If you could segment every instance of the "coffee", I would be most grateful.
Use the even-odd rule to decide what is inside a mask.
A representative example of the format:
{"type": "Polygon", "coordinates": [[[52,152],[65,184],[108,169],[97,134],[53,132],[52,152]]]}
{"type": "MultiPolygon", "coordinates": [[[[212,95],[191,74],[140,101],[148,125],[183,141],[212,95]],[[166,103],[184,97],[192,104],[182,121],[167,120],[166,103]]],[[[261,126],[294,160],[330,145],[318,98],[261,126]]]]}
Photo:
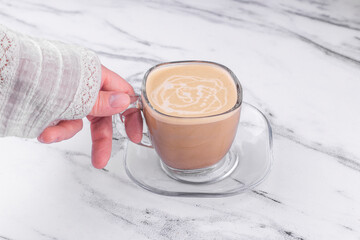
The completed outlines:
{"type": "Polygon", "coordinates": [[[184,65],[169,66],[160,68],[150,73],[147,80],[146,89],[150,103],[155,110],[168,115],[182,117],[201,117],[219,114],[225,112],[233,107],[237,100],[237,93],[234,81],[229,73],[220,67],[207,64],[189,64],[184,65]]]}
{"type": "Polygon", "coordinates": [[[210,63],[185,62],[180,64],[171,64],[157,67],[149,72],[145,80],[145,91],[142,96],[143,110],[153,146],[164,163],[171,168],[180,169],[196,169],[208,167],[220,161],[228,151],[235,136],[240,114],[241,92],[240,86],[228,70],[216,64],[210,63]]]}

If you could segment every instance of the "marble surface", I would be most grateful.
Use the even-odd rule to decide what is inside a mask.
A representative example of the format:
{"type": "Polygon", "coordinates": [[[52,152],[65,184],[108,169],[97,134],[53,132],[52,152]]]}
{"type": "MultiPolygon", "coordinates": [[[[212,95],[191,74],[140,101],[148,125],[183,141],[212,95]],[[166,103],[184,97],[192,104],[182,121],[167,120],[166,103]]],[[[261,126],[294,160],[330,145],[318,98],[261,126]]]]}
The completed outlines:
{"type": "Polygon", "coordinates": [[[296,240],[325,239],[360,239],[360,94],[360,2],[356,0],[308,0],[288,1],[284,0],[168,1],[153,0],[147,1],[114,0],[80,1],[0,0],[0,20],[2,24],[27,34],[83,45],[97,52],[104,64],[131,82],[138,91],[143,73],[154,64],[165,61],[189,59],[203,59],[222,63],[232,69],[239,78],[244,88],[245,100],[261,109],[270,120],[274,131],[274,165],[266,181],[251,191],[231,197],[211,199],[165,197],[145,191],[130,181],[123,169],[124,139],[114,139],[112,158],[105,170],[95,170],[90,163],[90,141],[89,124],[85,124],[84,130],[71,140],[53,145],[43,145],[34,140],[11,138],[0,138],[0,239],[10,240],[27,239],[292,239],[296,240]]]}

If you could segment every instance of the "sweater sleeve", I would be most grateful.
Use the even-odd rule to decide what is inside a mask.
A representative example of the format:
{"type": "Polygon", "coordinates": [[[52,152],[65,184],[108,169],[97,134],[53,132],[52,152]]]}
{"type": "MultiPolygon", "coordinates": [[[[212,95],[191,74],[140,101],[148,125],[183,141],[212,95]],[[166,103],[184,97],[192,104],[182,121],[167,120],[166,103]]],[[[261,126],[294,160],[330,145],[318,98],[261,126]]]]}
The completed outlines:
{"type": "Polygon", "coordinates": [[[46,127],[59,120],[81,119],[89,113],[94,105],[100,88],[101,78],[101,65],[95,53],[81,47],[54,41],[33,38],[10,30],[0,24],[0,136],[16,136],[30,138],[37,137],[46,127]]]}

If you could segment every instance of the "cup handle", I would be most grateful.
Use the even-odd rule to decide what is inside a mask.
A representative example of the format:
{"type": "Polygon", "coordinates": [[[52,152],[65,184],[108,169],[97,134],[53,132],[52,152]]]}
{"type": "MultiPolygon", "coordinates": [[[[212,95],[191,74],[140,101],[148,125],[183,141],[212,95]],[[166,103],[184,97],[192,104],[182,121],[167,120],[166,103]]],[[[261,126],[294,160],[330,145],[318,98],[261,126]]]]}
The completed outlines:
{"type": "MultiPolygon", "coordinates": [[[[132,114],[132,113],[136,111],[140,111],[142,118],[142,123],[146,125],[146,121],[144,121],[144,118],[142,112],[143,110],[141,96],[136,94],[137,95],[129,95],[130,99],[130,104],[127,108],[127,109],[122,112],[117,116],[119,116],[122,123],[123,123],[121,127],[126,137],[130,140],[126,131],[125,127],[126,115],[132,114]]],[[[153,148],[148,131],[143,132],[141,141],[137,144],[141,146],[152,148],[153,148]]]]}

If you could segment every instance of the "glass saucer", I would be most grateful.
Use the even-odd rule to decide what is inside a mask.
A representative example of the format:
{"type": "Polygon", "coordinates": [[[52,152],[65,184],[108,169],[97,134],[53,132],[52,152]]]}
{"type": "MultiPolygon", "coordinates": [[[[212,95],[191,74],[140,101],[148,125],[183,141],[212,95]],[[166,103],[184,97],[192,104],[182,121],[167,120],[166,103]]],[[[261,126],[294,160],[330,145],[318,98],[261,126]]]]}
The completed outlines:
{"type": "Polygon", "coordinates": [[[226,177],[218,181],[211,183],[204,183],[198,184],[182,182],[169,177],[162,168],[160,159],[154,149],[138,145],[128,141],[126,145],[125,157],[125,168],[128,175],[134,182],[145,189],[158,194],[170,196],[197,197],[219,197],[232,195],[241,193],[246,190],[251,189],[262,182],[269,173],[272,162],[272,131],[269,122],[262,112],[252,105],[243,102],[241,113],[240,120],[235,139],[229,152],[236,155],[238,159],[238,163],[235,169],[226,177]]]}

